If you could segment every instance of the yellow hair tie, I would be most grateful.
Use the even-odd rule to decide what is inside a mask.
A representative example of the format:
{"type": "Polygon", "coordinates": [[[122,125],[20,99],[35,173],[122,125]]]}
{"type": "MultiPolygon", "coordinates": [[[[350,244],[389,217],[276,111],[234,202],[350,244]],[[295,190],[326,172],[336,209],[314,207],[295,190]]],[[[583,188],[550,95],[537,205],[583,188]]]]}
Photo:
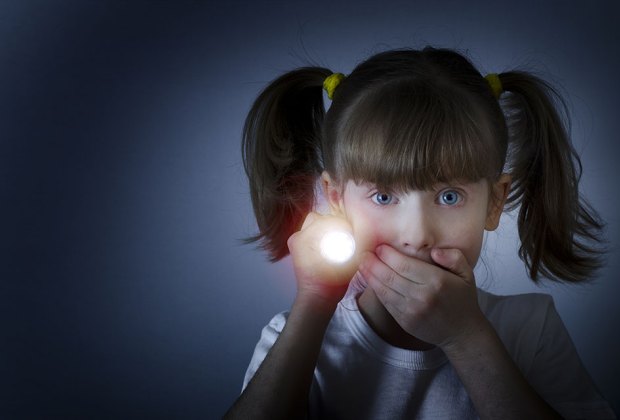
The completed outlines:
{"type": "Polygon", "coordinates": [[[500,96],[503,91],[503,89],[501,81],[498,75],[494,73],[491,73],[485,76],[485,77],[496,99],[499,99],[500,96]]]}
{"type": "Polygon", "coordinates": [[[336,89],[341,82],[345,77],[345,75],[341,73],[333,73],[324,80],[323,85],[324,90],[326,91],[329,99],[333,101],[333,95],[336,89]]]}

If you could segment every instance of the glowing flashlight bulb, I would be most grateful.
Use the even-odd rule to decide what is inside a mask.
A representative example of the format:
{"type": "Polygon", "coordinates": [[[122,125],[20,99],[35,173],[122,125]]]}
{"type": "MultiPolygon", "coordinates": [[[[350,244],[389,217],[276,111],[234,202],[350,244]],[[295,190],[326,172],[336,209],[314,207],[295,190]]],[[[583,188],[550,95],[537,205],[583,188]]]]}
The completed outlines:
{"type": "Polygon", "coordinates": [[[321,254],[324,258],[333,263],[344,263],[352,257],[355,251],[355,241],[351,234],[343,231],[331,231],[326,233],[321,240],[320,245],[321,254]]]}

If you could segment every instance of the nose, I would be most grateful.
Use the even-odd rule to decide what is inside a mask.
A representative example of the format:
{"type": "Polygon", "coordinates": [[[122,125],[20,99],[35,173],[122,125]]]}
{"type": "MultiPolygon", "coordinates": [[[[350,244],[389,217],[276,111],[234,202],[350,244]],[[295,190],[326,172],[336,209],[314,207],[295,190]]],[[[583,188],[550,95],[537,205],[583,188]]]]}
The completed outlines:
{"type": "Polygon", "coordinates": [[[436,236],[436,227],[430,209],[426,209],[422,203],[417,203],[402,209],[402,214],[399,214],[399,227],[397,237],[397,244],[403,253],[414,256],[423,256],[427,255],[435,244],[436,236]]]}

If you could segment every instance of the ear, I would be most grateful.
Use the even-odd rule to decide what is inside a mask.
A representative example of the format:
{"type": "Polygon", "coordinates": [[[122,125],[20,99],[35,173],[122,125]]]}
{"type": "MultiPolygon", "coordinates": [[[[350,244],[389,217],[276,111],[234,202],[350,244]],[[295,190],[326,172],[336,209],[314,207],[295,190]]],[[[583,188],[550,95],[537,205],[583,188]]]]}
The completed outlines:
{"type": "Polygon", "coordinates": [[[335,182],[331,177],[327,171],[323,171],[321,175],[321,182],[325,199],[329,205],[331,215],[345,216],[343,195],[344,191],[335,182]]]}
{"type": "Polygon", "coordinates": [[[485,227],[485,230],[490,231],[494,231],[498,227],[501,215],[510,190],[512,178],[509,174],[504,173],[500,177],[498,181],[491,186],[491,194],[487,210],[487,215],[485,227]]]}

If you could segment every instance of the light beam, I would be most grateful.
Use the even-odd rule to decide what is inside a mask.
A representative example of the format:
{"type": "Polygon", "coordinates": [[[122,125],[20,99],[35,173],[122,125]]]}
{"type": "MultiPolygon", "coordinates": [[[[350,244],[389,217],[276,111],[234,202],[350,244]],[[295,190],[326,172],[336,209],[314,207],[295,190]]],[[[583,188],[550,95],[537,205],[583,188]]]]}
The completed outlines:
{"type": "Polygon", "coordinates": [[[320,245],[320,252],[323,257],[330,262],[340,264],[349,260],[353,255],[355,251],[355,242],[352,235],[344,231],[334,230],[336,231],[331,231],[325,234],[321,240],[320,245]]]}

